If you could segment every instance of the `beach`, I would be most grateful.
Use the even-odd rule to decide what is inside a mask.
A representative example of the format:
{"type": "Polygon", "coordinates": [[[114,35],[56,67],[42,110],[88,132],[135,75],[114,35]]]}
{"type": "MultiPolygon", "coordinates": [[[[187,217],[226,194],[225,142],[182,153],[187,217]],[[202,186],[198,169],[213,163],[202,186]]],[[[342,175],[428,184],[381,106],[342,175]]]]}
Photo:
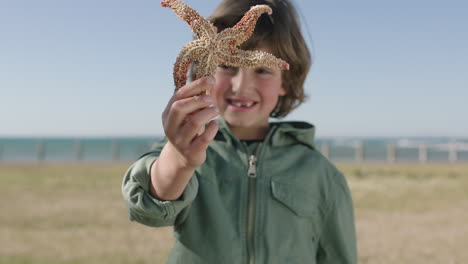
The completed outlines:
{"type": "MultiPolygon", "coordinates": [[[[173,243],[172,228],[151,228],[129,221],[126,208],[120,192],[120,187],[123,175],[130,164],[126,162],[98,162],[94,163],[56,163],[44,164],[0,163],[0,206],[2,210],[0,217],[0,263],[16,264],[23,263],[47,264],[70,263],[100,263],[163,263],[173,243]]],[[[451,164],[445,163],[420,164],[416,163],[399,164],[369,163],[338,163],[337,166],[347,177],[354,201],[359,255],[359,263],[422,263],[466,263],[468,259],[468,181],[468,163],[451,164]]]]}

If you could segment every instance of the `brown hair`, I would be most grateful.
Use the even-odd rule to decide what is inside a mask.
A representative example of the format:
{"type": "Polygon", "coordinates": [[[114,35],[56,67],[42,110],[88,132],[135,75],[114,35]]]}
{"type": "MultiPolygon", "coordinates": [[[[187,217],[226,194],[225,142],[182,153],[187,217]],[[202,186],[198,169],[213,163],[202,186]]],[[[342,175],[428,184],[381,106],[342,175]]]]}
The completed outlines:
{"type": "Polygon", "coordinates": [[[286,61],[290,64],[290,69],[282,72],[283,87],[286,91],[286,95],[280,97],[277,105],[270,115],[272,117],[284,117],[303,102],[306,98],[304,91],[304,83],[312,62],[310,53],[303,37],[301,31],[296,10],[292,3],[288,0],[223,0],[209,18],[220,31],[226,28],[234,26],[252,6],[260,4],[265,4],[271,7],[273,11],[272,15],[264,14],[260,17],[257,23],[253,34],[250,39],[241,45],[240,48],[246,50],[252,49],[262,46],[269,47],[274,55],[286,61]]]}

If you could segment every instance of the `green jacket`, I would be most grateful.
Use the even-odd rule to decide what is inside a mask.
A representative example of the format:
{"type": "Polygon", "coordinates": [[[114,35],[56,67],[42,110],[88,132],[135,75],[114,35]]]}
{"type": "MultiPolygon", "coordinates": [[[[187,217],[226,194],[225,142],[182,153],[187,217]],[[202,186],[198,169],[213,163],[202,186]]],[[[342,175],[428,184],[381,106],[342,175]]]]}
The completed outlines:
{"type": "Polygon", "coordinates": [[[344,176],[325,158],[313,146],[314,128],[311,124],[299,122],[272,123],[270,132],[263,142],[248,146],[233,136],[224,121],[219,121],[220,129],[215,139],[208,148],[206,162],[196,170],[179,200],[175,201],[159,201],[149,194],[149,168],[160,153],[163,143],[154,151],[144,156],[131,166],[124,177],[122,191],[129,210],[130,219],[154,227],[173,225],[176,241],[167,263],[172,264],[187,264],[254,263],[277,264],[329,263],[338,264],[357,263],[357,254],[352,199],[344,176]]]}

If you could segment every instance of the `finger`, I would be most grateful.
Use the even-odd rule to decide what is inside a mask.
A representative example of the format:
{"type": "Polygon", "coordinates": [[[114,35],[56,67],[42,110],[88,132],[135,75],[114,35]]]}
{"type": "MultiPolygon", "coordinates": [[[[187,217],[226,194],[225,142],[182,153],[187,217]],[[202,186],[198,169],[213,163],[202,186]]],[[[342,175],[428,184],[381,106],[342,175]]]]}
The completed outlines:
{"type": "Polygon", "coordinates": [[[169,112],[173,103],[175,102],[176,98],[175,94],[173,95],[172,95],[167,104],[166,105],[166,106],[162,114],[162,116],[163,122],[169,114],[169,112]]]}
{"type": "MultiPolygon", "coordinates": [[[[169,101],[162,115],[163,119],[168,116],[171,107],[174,102],[178,100],[195,96],[203,93],[212,89],[215,83],[215,80],[213,76],[207,76],[194,81],[185,85],[176,91],[169,101]]],[[[208,94],[210,93],[205,93],[208,94]]]]}
{"type": "Polygon", "coordinates": [[[213,140],[216,135],[218,130],[218,126],[215,120],[211,120],[206,127],[204,132],[200,135],[198,136],[194,139],[190,148],[190,151],[196,152],[200,152],[206,150],[208,146],[213,140]]]}
{"type": "Polygon", "coordinates": [[[194,139],[197,135],[201,128],[205,126],[209,121],[217,116],[218,112],[217,108],[215,106],[211,107],[207,107],[191,115],[188,119],[184,121],[184,123],[178,132],[181,135],[183,135],[183,140],[181,140],[181,144],[190,144],[194,139]]]}
{"type": "Polygon", "coordinates": [[[182,87],[178,90],[176,91],[175,95],[177,99],[180,99],[190,97],[204,93],[209,90],[214,86],[215,82],[215,80],[213,76],[208,76],[196,80],[182,87]]]}
{"type": "Polygon", "coordinates": [[[212,98],[209,96],[192,96],[194,97],[187,98],[180,100],[174,102],[171,106],[166,117],[166,126],[170,125],[178,128],[186,120],[191,118],[191,116],[195,114],[201,110],[206,108],[212,104],[212,98]]]}

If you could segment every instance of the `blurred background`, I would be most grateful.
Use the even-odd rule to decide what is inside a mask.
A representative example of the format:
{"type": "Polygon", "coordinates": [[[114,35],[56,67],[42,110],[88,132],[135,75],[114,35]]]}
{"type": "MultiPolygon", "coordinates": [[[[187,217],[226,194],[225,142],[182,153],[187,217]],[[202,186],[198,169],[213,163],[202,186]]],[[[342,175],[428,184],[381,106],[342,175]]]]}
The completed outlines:
{"type": "MultiPolygon", "coordinates": [[[[161,113],[173,91],[172,66],[182,46],[193,38],[189,27],[169,9],[161,7],[159,1],[141,1],[0,0],[0,191],[2,195],[0,202],[0,263],[162,263],[172,244],[171,229],[151,229],[129,222],[120,193],[120,182],[127,167],[162,137],[161,113]]],[[[310,99],[285,119],[308,121],[317,127],[317,148],[340,168],[348,178],[355,202],[361,263],[466,263],[468,258],[464,245],[468,244],[468,103],[468,36],[465,32],[468,24],[468,3],[460,0],[435,1],[427,0],[380,2],[361,0],[351,2],[294,0],[301,17],[303,32],[312,52],[314,62],[305,87],[310,99]]],[[[188,4],[208,17],[219,1],[185,0],[188,4]]]]}

